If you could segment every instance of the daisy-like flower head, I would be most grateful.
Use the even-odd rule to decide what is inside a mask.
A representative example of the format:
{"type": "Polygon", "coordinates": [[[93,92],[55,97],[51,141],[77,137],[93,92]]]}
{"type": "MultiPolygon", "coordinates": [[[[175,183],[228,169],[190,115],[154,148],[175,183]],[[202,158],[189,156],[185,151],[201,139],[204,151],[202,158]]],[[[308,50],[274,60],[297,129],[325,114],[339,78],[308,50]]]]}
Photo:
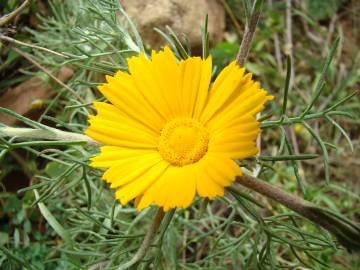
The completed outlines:
{"type": "Polygon", "coordinates": [[[115,76],[106,76],[107,82],[97,88],[112,103],[94,102],[97,116],[89,116],[90,125],[85,134],[104,144],[99,155],[92,158],[91,166],[96,167],[107,168],[102,178],[109,183],[111,188],[116,189],[116,197],[123,205],[134,199],[138,211],[154,203],[165,210],[177,207],[189,207],[196,193],[202,197],[212,198],[224,195],[224,188],[230,185],[236,177],[242,174],[235,160],[251,157],[258,152],[255,141],[260,132],[259,123],[254,116],[262,110],[266,101],[272,99],[265,90],[261,89],[259,83],[252,80],[252,73],[247,73],[234,62],[224,68],[211,87],[212,61],[210,56],[205,61],[199,57],[190,57],[179,62],[169,48],[165,47],[162,52],[152,52],[151,61],[144,54],[128,59],[129,73],[118,71],[115,76]]]}

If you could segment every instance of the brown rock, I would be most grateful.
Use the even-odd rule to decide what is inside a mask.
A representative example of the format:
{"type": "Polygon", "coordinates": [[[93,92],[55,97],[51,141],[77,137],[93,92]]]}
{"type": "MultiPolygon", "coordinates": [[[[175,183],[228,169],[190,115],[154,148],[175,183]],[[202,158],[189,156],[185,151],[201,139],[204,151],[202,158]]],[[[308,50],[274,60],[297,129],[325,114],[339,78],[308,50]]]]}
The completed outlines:
{"type": "MultiPolygon", "coordinates": [[[[39,107],[36,101],[49,99],[56,94],[44,81],[39,78],[34,78],[23,82],[16,87],[8,89],[4,94],[0,96],[0,107],[7,108],[21,115],[25,115],[29,113],[32,109],[38,109],[39,107]]],[[[65,82],[70,79],[73,74],[72,70],[66,67],[62,67],[57,74],[57,78],[63,82],[65,82]]],[[[8,125],[12,125],[16,123],[16,119],[7,115],[0,113],[0,123],[8,125]]]]}
{"type": "Polygon", "coordinates": [[[208,14],[208,28],[210,35],[210,42],[214,44],[219,42],[223,39],[223,35],[225,26],[225,12],[222,5],[216,0],[120,0],[124,8],[137,27],[137,28],[146,44],[150,44],[153,48],[157,48],[166,43],[166,42],[159,34],[154,31],[154,27],[164,30],[166,25],[170,26],[182,41],[184,41],[183,34],[185,34],[190,43],[193,48],[200,48],[201,44],[201,28],[204,24],[206,14],[208,14]]]}

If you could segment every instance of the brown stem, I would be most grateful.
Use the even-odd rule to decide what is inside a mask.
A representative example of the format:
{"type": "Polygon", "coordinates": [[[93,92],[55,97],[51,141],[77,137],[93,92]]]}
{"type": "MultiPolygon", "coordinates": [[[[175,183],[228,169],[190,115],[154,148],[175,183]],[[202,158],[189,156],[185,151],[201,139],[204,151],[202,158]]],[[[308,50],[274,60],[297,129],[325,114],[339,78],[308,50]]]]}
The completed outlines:
{"type": "Polygon", "coordinates": [[[258,22],[260,17],[263,0],[256,0],[252,11],[251,16],[247,24],[246,25],[244,34],[240,47],[239,51],[236,58],[236,61],[239,66],[244,66],[245,61],[249,52],[252,39],[254,35],[256,28],[258,22]]]}
{"type": "Polygon", "coordinates": [[[293,87],[295,75],[295,71],[293,55],[293,40],[292,35],[293,37],[292,30],[292,0],[286,0],[286,37],[285,54],[289,56],[291,60],[291,73],[289,87],[289,91],[291,91],[293,87]]]}
{"type": "Polygon", "coordinates": [[[44,51],[48,53],[54,54],[54,55],[66,58],[69,58],[69,56],[54,51],[46,48],[31,44],[26,43],[12,38],[7,36],[3,35],[0,34],[0,40],[1,40],[18,45],[28,47],[34,49],[36,49],[44,51]]]}
{"type": "Polygon", "coordinates": [[[12,20],[24,10],[31,2],[31,0],[25,0],[20,6],[10,13],[5,15],[0,18],[0,27],[8,23],[12,20]]]}
{"type": "Polygon", "coordinates": [[[87,145],[99,147],[102,144],[85,135],[77,133],[63,131],[55,128],[48,127],[47,130],[28,128],[3,127],[2,127],[0,127],[0,137],[14,137],[23,138],[40,139],[51,140],[74,141],[84,141],[87,145]]]}
{"type": "Polygon", "coordinates": [[[290,209],[302,215],[307,215],[305,210],[306,206],[306,202],[303,200],[295,196],[289,194],[276,187],[256,178],[246,175],[236,178],[236,182],[263,195],[276,201],[284,205],[290,209]]]}
{"type": "Polygon", "coordinates": [[[164,217],[165,213],[163,210],[163,208],[159,208],[156,214],[152,223],[149,228],[141,245],[136,253],[130,261],[120,266],[118,270],[130,269],[129,268],[137,265],[145,256],[152,242],[161,223],[164,217]]]}
{"type": "MultiPolygon", "coordinates": [[[[281,54],[280,43],[279,36],[277,32],[274,32],[273,36],[274,42],[275,57],[277,64],[279,70],[282,75],[284,70],[283,67],[282,58],[281,54]]],[[[271,10],[273,6],[273,2],[272,0],[268,0],[268,4],[270,8],[271,10]]]]}
{"type": "Polygon", "coordinates": [[[349,249],[354,250],[360,250],[360,227],[344,217],[325,208],[322,208],[315,205],[300,198],[283,191],[279,188],[253,177],[246,175],[236,178],[236,182],[267,197],[272,199],[303,216],[331,232],[335,235],[340,243],[349,249]]]}

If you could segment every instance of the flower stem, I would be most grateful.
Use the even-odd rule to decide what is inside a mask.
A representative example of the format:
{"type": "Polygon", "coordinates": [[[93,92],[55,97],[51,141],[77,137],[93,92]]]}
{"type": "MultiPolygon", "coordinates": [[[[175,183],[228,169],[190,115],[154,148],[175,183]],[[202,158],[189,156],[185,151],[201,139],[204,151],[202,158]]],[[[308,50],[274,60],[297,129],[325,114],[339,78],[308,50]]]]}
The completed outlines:
{"type": "Polygon", "coordinates": [[[4,127],[0,127],[0,137],[18,137],[22,138],[41,139],[51,140],[64,141],[84,141],[87,145],[94,146],[100,146],[100,143],[96,141],[85,135],[76,133],[63,131],[58,129],[48,127],[48,129],[42,129],[24,128],[4,127]]]}
{"type": "Polygon", "coordinates": [[[20,6],[10,13],[8,14],[3,15],[5,16],[0,17],[0,27],[3,26],[8,23],[21,13],[31,2],[31,0],[25,0],[20,6]]]}
{"type": "Polygon", "coordinates": [[[48,53],[65,58],[70,58],[70,57],[66,55],[49,49],[32,44],[26,43],[22,41],[14,39],[8,36],[2,35],[0,33],[0,40],[2,40],[6,42],[12,43],[17,45],[26,47],[39,50],[44,51],[48,53]]]}
{"type": "Polygon", "coordinates": [[[136,253],[130,261],[122,265],[117,269],[119,270],[123,270],[128,269],[131,267],[135,267],[145,256],[149,248],[164,217],[165,213],[163,210],[163,208],[159,208],[156,214],[152,223],[149,228],[141,245],[136,253]]]}
{"type": "Polygon", "coordinates": [[[319,207],[296,196],[290,194],[276,187],[256,178],[246,175],[236,178],[236,182],[265,196],[274,200],[308,219],[334,234],[340,243],[349,249],[354,250],[360,250],[360,227],[344,217],[327,209],[319,207]]]}
{"type": "Polygon", "coordinates": [[[284,205],[290,209],[302,215],[306,215],[306,211],[304,210],[306,202],[298,197],[291,195],[276,187],[256,178],[246,175],[236,178],[236,182],[259,193],[280,203],[284,205]]]}
{"type": "Polygon", "coordinates": [[[244,64],[250,49],[251,42],[253,38],[256,28],[258,22],[261,14],[262,4],[263,6],[263,0],[256,0],[254,4],[250,18],[246,25],[245,30],[241,44],[236,59],[237,64],[242,67],[244,64]]]}

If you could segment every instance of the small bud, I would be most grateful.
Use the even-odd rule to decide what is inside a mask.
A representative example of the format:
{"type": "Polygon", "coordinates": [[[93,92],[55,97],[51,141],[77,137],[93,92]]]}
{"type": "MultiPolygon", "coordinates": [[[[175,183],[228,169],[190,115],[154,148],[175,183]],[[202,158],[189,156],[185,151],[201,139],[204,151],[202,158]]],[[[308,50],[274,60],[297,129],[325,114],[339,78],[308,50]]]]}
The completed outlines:
{"type": "Polygon", "coordinates": [[[44,101],[41,99],[36,99],[32,101],[31,104],[31,109],[34,110],[38,110],[42,108],[43,108],[44,104],[44,101]]]}

